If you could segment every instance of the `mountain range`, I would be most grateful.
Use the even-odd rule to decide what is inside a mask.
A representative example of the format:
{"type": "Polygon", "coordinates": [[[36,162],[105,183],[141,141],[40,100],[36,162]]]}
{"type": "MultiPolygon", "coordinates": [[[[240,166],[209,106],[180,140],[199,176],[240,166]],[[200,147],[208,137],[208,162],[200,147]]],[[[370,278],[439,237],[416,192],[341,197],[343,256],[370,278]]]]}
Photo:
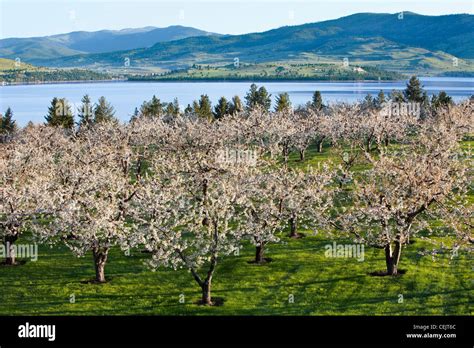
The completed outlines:
{"type": "Polygon", "coordinates": [[[19,58],[24,61],[30,61],[45,60],[59,57],[91,53],[99,53],[149,47],[159,42],[166,42],[196,36],[219,35],[190,27],[180,26],[171,26],[164,28],[150,27],[134,29],[110,30],[94,31],[96,32],[79,31],[63,34],[42,37],[22,38],[10,38],[0,40],[0,57],[5,58],[14,59],[19,58]]]}
{"type": "Polygon", "coordinates": [[[353,64],[376,67],[380,69],[405,73],[444,74],[467,72],[474,73],[474,15],[464,14],[427,16],[405,11],[403,14],[359,13],[333,20],[279,28],[263,32],[238,35],[220,35],[184,27],[130,29],[123,31],[104,31],[92,33],[80,32],[39,38],[19,39],[5,39],[0,41],[0,57],[19,57],[26,62],[49,67],[82,67],[92,69],[122,69],[126,60],[130,62],[129,70],[137,69],[158,68],[162,71],[185,69],[197,64],[218,65],[231,65],[237,57],[240,63],[258,64],[272,62],[281,62],[298,64],[313,63],[341,63],[344,59],[353,64]]]}

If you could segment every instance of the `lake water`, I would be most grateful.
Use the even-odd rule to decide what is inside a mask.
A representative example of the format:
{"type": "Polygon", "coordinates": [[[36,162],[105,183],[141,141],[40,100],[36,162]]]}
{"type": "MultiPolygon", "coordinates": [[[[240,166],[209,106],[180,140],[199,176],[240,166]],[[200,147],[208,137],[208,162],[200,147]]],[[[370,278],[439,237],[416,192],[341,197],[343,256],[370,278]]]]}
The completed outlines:
{"type": "MultiPolygon", "coordinates": [[[[238,94],[243,99],[252,82],[119,82],[97,83],[57,84],[40,85],[0,86],[0,109],[3,113],[9,105],[12,109],[17,123],[22,126],[31,121],[36,123],[43,122],[52,97],[66,97],[75,111],[80,104],[80,100],[85,93],[89,94],[94,102],[101,96],[105,96],[115,108],[117,117],[124,121],[128,121],[135,108],[140,106],[143,101],[148,100],[155,94],[162,102],[171,102],[176,96],[183,108],[194,100],[199,98],[201,94],[207,94],[215,105],[220,96],[224,96],[229,99],[238,94]]],[[[404,89],[407,81],[398,81],[384,82],[261,82],[256,84],[265,86],[274,99],[278,93],[288,92],[294,106],[306,103],[311,100],[312,95],[315,90],[321,91],[324,103],[340,101],[352,102],[363,99],[367,93],[376,95],[381,89],[387,94],[394,89],[404,89]]],[[[429,95],[444,90],[457,101],[474,94],[474,78],[420,78],[429,95]]]]}

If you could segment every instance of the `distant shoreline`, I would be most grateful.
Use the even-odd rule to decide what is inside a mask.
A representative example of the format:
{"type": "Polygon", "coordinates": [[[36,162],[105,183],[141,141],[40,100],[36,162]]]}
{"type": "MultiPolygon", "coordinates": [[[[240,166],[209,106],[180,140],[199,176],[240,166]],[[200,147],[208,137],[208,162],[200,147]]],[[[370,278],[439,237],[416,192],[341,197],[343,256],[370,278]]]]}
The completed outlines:
{"type": "Polygon", "coordinates": [[[63,84],[76,84],[95,83],[99,83],[120,82],[128,82],[128,79],[109,79],[105,80],[83,80],[61,81],[52,81],[30,82],[12,82],[8,83],[4,82],[0,83],[0,87],[15,86],[36,85],[42,85],[63,84]]]}
{"type": "Polygon", "coordinates": [[[108,80],[86,80],[64,81],[53,81],[31,82],[24,82],[0,83],[0,87],[15,86],[38,85],[84,84],[126,82],[127,83],[204,83],[202,82],[211,83],[239,83],[243,82],[252,83],[257,83],[270,82],[277,83],[282,82],[289,83],[287,82],[302,83],[308,82],[329,83],[334,83],[338,82],[345,83],[354,83],[358,82],[363,83],[376,83],[391,82],[406,81],[401,79],[385,80],[345,80],[307,79],[180,79],[174,80],[170,79],[156,80],[148,79],[140,80],[118,79],[112,79],[108,80]]]}
{"type": "Polygon", "coordinates": [[[326,82],[330,83],[339,82],[346,82],[350,83],[359,82],[363,83],[374,82],[374,83],[381,82],[388,82],[405,81],[398,79],[392,79],[380,80],[376,79],[360,80],[349,80],[339,79],[335,80],[325,79],[315,79],[305,78],[299,79],[297,78],[293,79],[291,78],[287,79],[281,78],[275,79],[269,78],[247,79],[249,78],[235,79],[229,79],[199,78],[194,78],[190,79],[147,79],[127,80],[127,82],[148,82],[155,83],[153,82],[166,83],[177,83],[186,82],[184,83],[195,82],[197,83],[202,82],[226,82],[230,83],[237,82],[235,83],[242,82],[255,83],[272,82],[276,83],[281,82],[293,82],[297,83],[312,82],[326,82]]]}
{"type": "MultiPolygon", "coordinates": [[[[141,80],[119,79],[97,80],[85,80],[63,81],[22,82],[0,83],[0,87],[38,85],[51,85],[74,84],[90,84],[113,83],[119,83],[123,82],[130,83],[269,83],[306,83],[310,82],[325,83],[376,83],[399,82],[404,82],[409,78],[407,75],[406,79],[398,79],[376,80],[372,79],[366,80],[346,80],[340,79],[336,80],[316,79],[246,79],[175,79],[165,79],[161,80],[145,79],[141,80]]],[[[472,77],[446,76],[439,76],[441,78],[472,79],[472,77]]],[[[431,78],[429,77],[436,78],[437,76],[419,76],[420,79],[431,78]]]]}

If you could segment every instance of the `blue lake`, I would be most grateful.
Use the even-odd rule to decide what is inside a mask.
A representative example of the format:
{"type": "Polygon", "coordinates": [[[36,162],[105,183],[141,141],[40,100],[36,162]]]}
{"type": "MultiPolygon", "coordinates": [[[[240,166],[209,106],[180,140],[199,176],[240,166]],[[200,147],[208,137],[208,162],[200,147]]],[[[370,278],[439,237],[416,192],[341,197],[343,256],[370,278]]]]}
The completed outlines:
{"type": "MultiPolygon", "coordinates": [[[[10,106],[19,125],[25,125],[28,121],[43,122],[52,97],[66,97],[75,111],[80,104],[80,100],[85,93],[89,94],[94,102],[101,96],[105,96],[115,108],[117,117],[124,121],[128,121],[135,108],[140,106],[144,100],[149,100],[154,94],[163,102],[171,102],[176,96],[183,108],[194,100],[199,98],[201,94],[207,94],[215,105],[220,96],[224,96],[229,99],[238,94],[243,99],[250,86],[251,82],[122,82],[105,82],[103,83],[88,83],[33,85],[0,86],[0,109],[2,113],[10,106]]],[[[288,92],[294,106],[306,103],[311,100],[312,95],[315,90],[321,91],[324,103],[340,101],[351,102],[363,99],[368,93],[375,95],[382,89],[386,94],[395,89],[404,89],[407,81],[398,81],[384,82],[256,82],[259,86],[263,84],[272,95],[273,101],[278,93],[288,92]]],[[[430,95],[443,90],[458,101],[474,94],[474,78],[434,78],[421,78],[424,87],[430,95]]]]}

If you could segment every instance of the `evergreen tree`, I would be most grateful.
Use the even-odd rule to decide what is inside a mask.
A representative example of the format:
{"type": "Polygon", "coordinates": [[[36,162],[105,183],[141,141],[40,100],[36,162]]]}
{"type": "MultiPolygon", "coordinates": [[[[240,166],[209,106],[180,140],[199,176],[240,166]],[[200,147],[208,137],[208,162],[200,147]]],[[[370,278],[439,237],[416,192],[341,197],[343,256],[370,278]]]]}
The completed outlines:
{"type": "Polygon", "coordinates": [[[323,105],[322,96],[320,91],[315,91],[312,97],[312,101],[310,105],[313,109],[318,110],[322,110],[324,106],[323,105]]]}
{"type": "Polygon", "coordinates": [[[396,103],[400,103],[405,101],[404,96],[402,92],[398,90],[393,90],[390,94],[390,99],[391,101],[396,103]]]}
{"type": "Polygon", "coordinates": [[[426,91],[424,91],[422,97],[422,102],[421,100],[422,105],[424,108],[428,108],[430,105],[430,99],[426,91]]]}
{"type": "Polygon", "coordinates": [[[184,110],[184,114],[187,116],[191,115],[192,113],[193,115],[193,105],[192,107],[189,103],[184,110]]]}
{"type": "Polygon", "coordinates": [[[231,102],[229,104],[229,114],[233,114],[231,115],[237,114],[243,111],[244,109],[242,102],[239,96],[237,96],[237,95],[233,97],[231,102]]]}
{"type": "Polygon", "coordinates": [[[139,114],[142,116],[148,117],[149,115],[149,102],[145,101],[144,101],[140,107],[139,114]]]}
{"type": "Polygon", "coordinates": [[[275,111],[278,112],[282,112],[287,111],[291,109],[291,104],[290,99],[288,93],[282,93],[278,95],[276,99],[275,111]]]}
{"type": "Polygon", "coordinates": [[[252,83],[249,90],[246,95],[245,97],[246,103],[246,108],[250,110],[254,108],[257,104],[258,96],[258,88],[256,84],[252,83]]]}
{"type": "Polygon", "coordinates": [[[200,117],[207,118],[208,120],[212,120],[213,116],[210,99],[207,95],[201,95],[199,102],[194,101],[193,104],[193,109],[194,113],[200,117]]]}
{"type": "Polygon", "coordinates": [[[94,122],[97,123],[103,122],[118,121],[115,117],[115,111],[112,105],[108,102],[104,96],[101,96],[98,101],[99,102],[95,105],[94,112],[94,122]]]}
{"type": "Polygon", "coordinates": [[[93,111],[91,101],[89,95],[85,94],[81,100],[82,104],[78,109],[78,117],[79,119],[78,124],[81,128],[81,126],[91,125],[93,122],[93,111]]]}
{"type": "Polygon", "coordinates": [[[159,98],[157,98],[154,94],[149,104],[149,108],[148,110],[150,115],[153,116],[162,116],[163,114],[163,106],[159,98]]]}
{"type": "Polygon", "coordinates": [[[45,118],[47,125],[55,127],[62,127],[68,129],[72,129],[74,126],[74,117],[67,99],[63,98],[58,98],[54,97],[51,102],[51,106],[48,109],[48,113],[45,118]]]}
{"type": "Polygon", "coordinates": [[[192,110],[193,110],[192,112],[193,114],[197,114],[199,111],[199,105],[198,101],[194,100],[192,104],[192,110]]]}
{"type": "Polygon", "coordinates": [[[452,98],[444,91],[440,91],[438,95],[433,95],[431,101],[431,103],[432,107],[437,108],[442,107],[446,107],[453,104],[452,98]]]}
{"type": "Polygon", "coordinates": [[[220,119],[224,117],[225,115],[229,114],[229,104],[226,98],[225,97],[221,97],[218,102],[218,104],[214,107],[214,111],[213,114],[215,119],[220,119]]]}
{"type": "Polygon", "coordinates": [[[13,119],[13,113],[10,107],[8,107],[3,118],[0,113],[0,134],[4,134],[7,135],[13,133],[16,129],[16,123],[13,119]]]}
{"type": "Polygon", "coordinates": [[[139,111],[137,107],[135,107],[135,109],[131,117],[130,122],[131,123],[135,122],[139,117],[140,115],[139,111]]]}
{"type": "Polygon", "coordinates": [[[368,94],[367,94],[363,101],[362,106],[366,109],[370,109],[375,107],[375,100],[370,93],[368,94]]]}
{"type": "Polygon", "coordinates": [[[57,126],[59,125],[58,110],[57,112],[58,106],[58,98],[54,97],[51,102],[51,106],[49,107],[48,108],[48,113],[45,117],[46,123],[51,126],[57,126]]]}
{"type": "Polygon", "coordinates": [[[164,106],[161,102],[160,99],[153,95],[152,99],[148,102],[145,101],[142,105],[140,111],[141,115],[148,117],[157,117],[162,116],[164,112],[163,107],[164,106]]]}
{"type": "Polygon", "coordinates": [[[271,94],[268,93],[265,87],[256,88],[258,85],[252,84],[249,91],[245,97],[247,110],[251,110],[257,107],[261,107],[264,111],[269,111],[271,106],[271,94]]]}
{"type": "Polygon", "coordinates": [[[174,112],[173,115],[175,116],[179,116],[181,112],[180,110],[180,106],[179,103],[178,98],[174,98],[173,103],[172,102],[174,112]]]}
{"type": "Polygon", "coordinates": [[[423,103],[424,100],[425,102],[423,87],[421,83],[417,77],[416,76],[412,76],[406,86],[406,88],[403,93],[404,97],[407,102],[412,102],[423,103]]]}
{"type": "Polygon", "coordinates": [[[165,114],[166,115],[174,115],[175,111],[174,108],[173,103],[166,103],[166,107],[164,108],[165,114]]]}
{"type": "Polygon", "coordinates": [[[383,91],[384,90],[380,90],[377,96],[374,101],[375,106],[380,109],[386,101],[385,95],[383,91]]]}
{"type": "Polygon", "coordinates": [[[165,114],[173,116],[179,116],[180,114],[180,110],[179,103],[177,98],[174,98],[173,102],[167,103],[165,109],[165,114]]]}
{"type": "Polygon", "coordinates": [[[263,109],[264,110],[268,112],[270,110],[271,104],[271,94],[268,93],[265,87],[264,88],[263,86],[259,88],[258,93],[258,105],[260,105],[263,109]]]}

